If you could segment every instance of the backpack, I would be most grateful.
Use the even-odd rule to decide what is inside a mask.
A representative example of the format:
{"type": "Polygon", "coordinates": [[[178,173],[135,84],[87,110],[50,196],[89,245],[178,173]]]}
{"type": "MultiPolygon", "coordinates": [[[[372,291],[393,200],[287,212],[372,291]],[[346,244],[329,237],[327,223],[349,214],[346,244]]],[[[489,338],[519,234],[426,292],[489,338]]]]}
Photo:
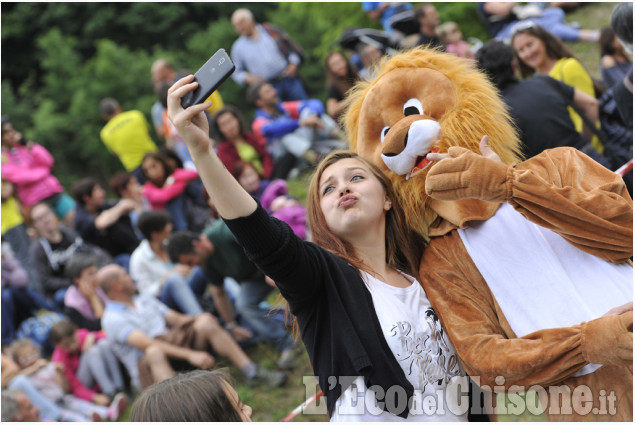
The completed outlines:
{"type": "Polygon", "coordinates": [[[268,23],[262,23],[263,27],[276,43],[278,48],[283,55],[287,57],[292,53],[297,54],[300,58],[300,64],[304,62],[304,51],[285,31],[278,27],[272,24],[268,23]]]}
{"type": "Polygon", "coordinates": [[[25,320],[21,323],[16,333],[16,338],[29,338],[41,351],[43,356],[47,356],[51,354],[53,350],[53,346],[49,340],[49,331],[53,324],[65,318],[63,315],[57,312],[45,310],[40,310],[36,315],[25,320]]]}

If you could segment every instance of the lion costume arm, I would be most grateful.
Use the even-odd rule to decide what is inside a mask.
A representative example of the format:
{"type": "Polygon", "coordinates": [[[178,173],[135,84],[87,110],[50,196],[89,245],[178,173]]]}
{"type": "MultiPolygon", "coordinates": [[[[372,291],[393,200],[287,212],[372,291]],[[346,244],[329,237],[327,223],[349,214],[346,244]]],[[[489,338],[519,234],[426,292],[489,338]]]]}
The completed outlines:
{"type": "Polygon", "coordinates": [[[511,205],[530,221],[556,232],[579,249],[615,264],[626,261],[633,255],[633,203],[621,177],[597,163],[576,149],[564,147],[549,150],[516,165],[514,170],[509,201],[511,205]]]}
{"type": "Polygon", "coordinates": [[[420,275],[424,288],[466,371],[473,377],[479,377],[481,385],[488,385],[492,388],[500,383],[495,380],[498,375],[505,378],[503,385],[507,388],[512,385],[552,385],[563,381],[588,363],[627,365],[632,364],[632,332],[627,331],[632,325],[632,312],[616,316],[607,316],[566,328],[543,329],[518,339],[514,333],[487,285],[467,253],[457,232],[453,231],[445,236],[433,238],[425,251],[421,262],[420,275]]]}

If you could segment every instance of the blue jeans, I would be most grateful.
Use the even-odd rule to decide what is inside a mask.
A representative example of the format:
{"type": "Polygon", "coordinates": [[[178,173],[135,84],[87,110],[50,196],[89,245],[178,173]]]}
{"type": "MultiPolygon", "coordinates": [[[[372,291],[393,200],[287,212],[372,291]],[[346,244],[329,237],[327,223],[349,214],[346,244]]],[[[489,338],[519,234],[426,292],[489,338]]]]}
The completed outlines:
{"type": "Polygon", "coordinates": [[[29,287],[23,287],[19,288],[13,287],[7,287],[2,289],[1,316],[2,324],[1,335],[2,333],[1,341],[2,345],[10,344],[15,338],[15,334],[18,327],[21,322],[26,319],[33,316],[37,310],[44,309],[54,311],[60,311],[53,303],[48,300],[38,292],[29,287]]]}
{"type": "Polygon", "coordinates": [[[61,288],[55,291],[52,298],[55,303],[56,307],[55,311],[61,311],[63,310],[65,306],[64,302],[65,294],[68,289],[68,287],[64,288],[61,288]]]}
{"type": "MultiPolygon", "coordinates": [[[[565,22],[565,14],[563,10],[556,7],[544,9],[541,16],[527,18],[526,21],[531,21],[544,28],[553,35],[560,38],[565,41],[578,41],[580,30],[572,27],[565,22]]],[[[513,34],[512,33],[516,24],[524,21],[515,21],[508,24],[496,34],[496,39],[506,40],[510,40],[513,34]]]]}
{"type": "Polygon", "coordinates": [[[293,338],[286,330],[283,323],[269,314],[269,310],[261,308],[259,305],[269,294],[274,289],[263,280],[240,281],[240,291],[237,298],[236,305],[237,310],[242,316],[256,331],[264,340],[280,351],[290,347],[293,343],[293,338]]]}
{"type": "Polygon", "coordinates": [[[48,421],[59,421],[61,414],[61,409],[54,403],[40,393],[26,376],[20,374],[13,378],[6,388],[11,389],[16,389],[25,393],[31,401],[33,405],[40,410],[40,419],[48,421]]]}
{"type": "Polygon", "coordinates": [[[126,270],[127,273],[129,273],[130,254],[119,254],[113,258],[113,262],[118,265],[122,267],[126,270]]]}
{"type": "Polygon", "coordinates": [[[175,273],[168,277],[160,292],[159,299],[170,308],[189,315],[195,315],[204,313],[196,297],[204,293],[206,285],[206,280],[200,267],[195,267],[187,278],[175,273]]]}
{"type": "Polygon", "coordinates": [[[185,214],[185,207],[184,194],[181,194],[171,200],[166,204],[165,208],[170,214],[172,223],[174,227],[174,231],[187,230],[188,225],[185,214]]]}
{"type": "Polygon", "coordinates": [[[34,267],[31,266],[31,261],[29,255],[29,248],[31,241],[27,233],[25,224],[20,224],[6,231],[2,236],[2,240],[8,242],[16,258],[27,272],[29,277],[29,285],[33,286],[36,290],[42,291],[43,289],[36,271],[34,267]]]}
{"type": "Polygon", "coordinates": [[[308,97],[303,84],[299,77],[284,77],[278,80],[269,81],[275,88],[279,96],[281,101],[305,100],[308,97]]]}

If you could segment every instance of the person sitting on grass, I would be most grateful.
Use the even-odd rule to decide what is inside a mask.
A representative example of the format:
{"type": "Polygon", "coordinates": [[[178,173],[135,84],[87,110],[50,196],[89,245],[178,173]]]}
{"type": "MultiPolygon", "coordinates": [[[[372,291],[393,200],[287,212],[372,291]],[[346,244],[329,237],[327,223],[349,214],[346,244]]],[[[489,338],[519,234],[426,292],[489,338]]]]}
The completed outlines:
{"type": "Polygon", "coordinates": [[[221,220],[217,220],[200,235],[186,231],[174,233],[168,240],[167,249],[171,259],[175,263],[200,266],[205,274],[206,281],[211,282],[211,294],[220,317],[224,320],[226,329],[240,342],[251,337],[251,332],[237,323],[233,305],[224,286],[225,279],[228,277],[236,280],[240,287],[236,301],[236,310],[257,332],[263,339],[280,352],[280,358],[276,366],[281,369],[289,369],[294,365],[301,351],[301,344],[294,342],[293,338],[286,330],[283,322],[272,315],[268,308],[262,308],[261,304],[275,288],[267,282],[263,273],[246,256],[242,248],[236,241],[226,224],[221,220]]]}
{"type": "Polygon", "coordinates": [[[105,404],[112,403],[119,411],[123,411],[127,404],[127,396],[123,394],[124,384],[119,364],[112,350],[110,341],[106,340],[103,332],[92,332],[85,329],[78,329],[74,324],[67,320],[60,320],[51,327],[49,337],[54,347],[52,361],[58,364],[62,364],[64,373],[69,383],[72,392],[76,397],[91,401],[98,399],[105,404]]]}
{"type": "Polygon", "coordinates": [[[1,402],[1,422],[40,422],[40,409],[36,407],[25,393],[17,389],[2,391],[1,402]]]}
{"type": "Polygon", "coordinates": [[[126,367],[135,387],[141,389],[174,376],[174,367],[188,369],[192,368],[211,369],[216,363],[215,357],[209,353],[210,349],[220,356],[225,357],[243,373],[249,383],[253,385],[262,384],[278,388],[286,382],[286,373],[273,371],[257,366],[244,352],[211,314],[203,313],[196,316],[188,316],[172,310],[152,296],[136,295],[136,289],[131,278],[122,267],[112,264],[99,270],[98,275],[101,287],[109,298],[102,320],[102,326],[107,336],[113,343],[113,351],[126,367]]]}
{"type": "Polygon", "coordinates": [[[120,412],[119,407],[126,407],[121,405],[121,398],[117,398],[116,403],[112,403],[107,396],[97,393],[92,394],[90,401],[72,394],[70,385],[64,373],[63,366],[41,357],[39,350],[30,340],[25,338],[13,342],[10,347],[11,355],[20,368],[22,374],[26,375],[40,393],[45,397],[61,406],[63,410],[70,411],[65,413],[65,417],[72,417],[74,421],[88,421],[90,417],[94,422],[108,419],[115,420],[119,417],[120,412]]]}
{"type": "Polygon", "coordinates": [[[97,331],[101,330],[101,320],[107,299],[103,291],[99,286],[97,279],[97,264],[96,259],[93,255],[82,253],[78,253],[69,260],[65,270],[67,276],[71,279],[73,283],[66,292],[64,299],[64,313],[76,326],[92,331],[97,331]]]}

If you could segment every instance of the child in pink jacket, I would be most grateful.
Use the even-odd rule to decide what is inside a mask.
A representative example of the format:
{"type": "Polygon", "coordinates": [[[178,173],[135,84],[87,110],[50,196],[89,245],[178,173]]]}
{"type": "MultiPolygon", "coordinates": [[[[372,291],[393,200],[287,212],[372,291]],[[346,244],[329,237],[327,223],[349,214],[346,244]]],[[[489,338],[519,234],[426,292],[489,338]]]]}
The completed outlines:
{"type": "Polygon", "coordinates": [[[64,373],[69,385],[71,393],[76,397],[103,406],[110,405],[108,416],[114,415],[124,409],[127,403],[127,398],[122,392],[124,385],[120,366],[103,332],[92,332],[85,329],[77,329],[73,323],[67,320],[62,320],[55,323],[50,330],[49,337],[55,348],[52,357],[52,362],[63,365],[64,373]]]}
{"type": "Polygon", "coordinates": [[[1,173],[2,179],[10,182],[15,186],[18,197],[24,207],[28,209],[40,201],[44,201],[48,203],[59,218],[63,219],[68,225],[72,226],[75,205],[75,201],[63,191],[63,187],[55,176],[51,172],[54,162],[52,155],[42,146],[31,141],[27,141],[22,134],[14,129],[6,116],[2,116],[2,160],[1,173]]]}
{"type": "Polygon", "coordinates": [[[143,189],[143,193],[153,209],[157,210],[164,209],[170,213],[175,231],[188,229],[187,212],[187,206],[185,201],[186,191],[197,192],[198,186],[198,193],[188,193],[187,196],[194,197],[202,197],[202,186],[200,182],[198,173],[194,170],[180,168],[176,165],[170,163],[168,158],[161,153],[149,153],[144,156],[141,164],[141,168],[146,179],[143,189]],[[188,184],[197,183],[188,189],[188,184]]]}

